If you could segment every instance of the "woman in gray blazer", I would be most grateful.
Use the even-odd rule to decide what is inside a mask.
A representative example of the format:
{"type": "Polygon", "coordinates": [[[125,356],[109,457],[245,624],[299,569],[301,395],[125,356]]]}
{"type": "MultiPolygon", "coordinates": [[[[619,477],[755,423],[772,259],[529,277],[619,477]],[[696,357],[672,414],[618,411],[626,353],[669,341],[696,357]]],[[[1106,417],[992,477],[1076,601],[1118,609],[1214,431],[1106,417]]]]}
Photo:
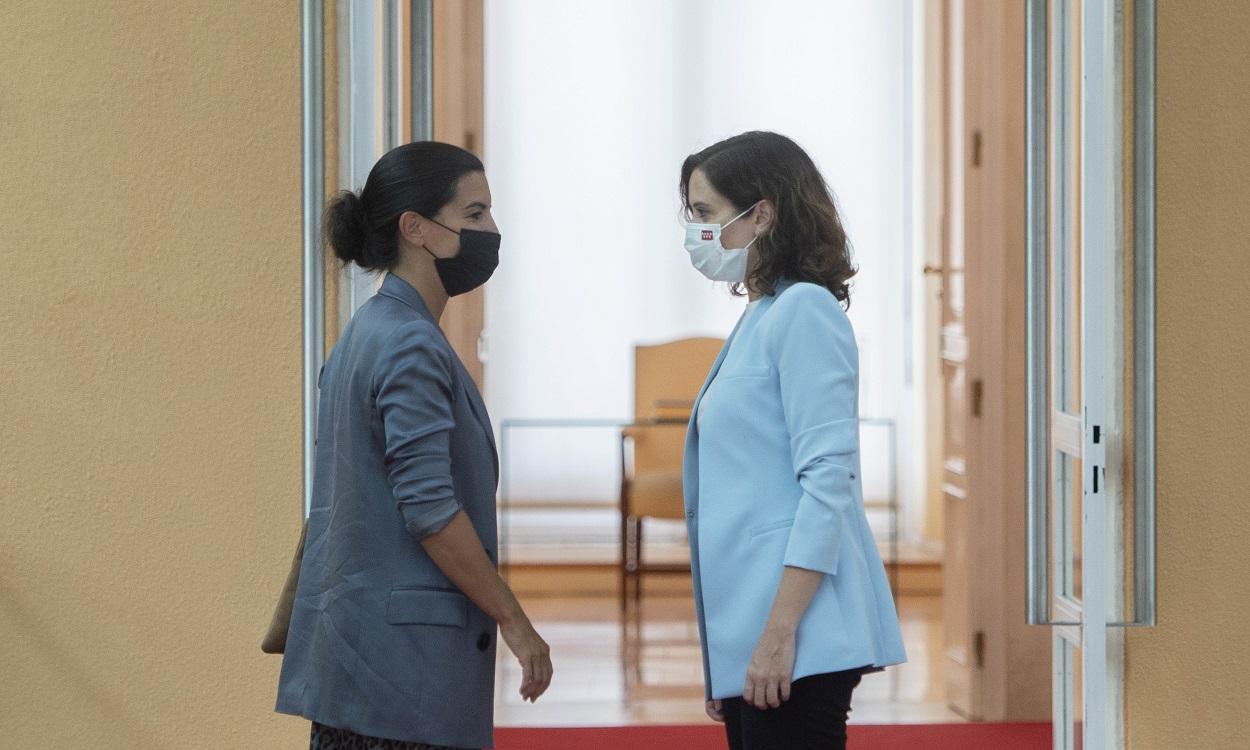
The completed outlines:
{"type": "Polygon", "coordinates": [[[280,677],[277,710],[313,720],[311,748],[484,748],[492,745],[496,626],[523,669],[522,698],[533,701],[545,692],[553,673],[548,649],[497,572],[496,491],[499,467],[491,425],[478,389],[437,325],[448,298],[482,286],[497,267],[500,237],[491,214],[491,195],[481,162],[469,152],[448,144],[420,142],[397,147],[378,160],[359,195],[344,191],[326,208],[326,235],[338,258],[386,275],[379,292],[359,309],[332,350],[320,377],[315,471],[305,552],[280,677]]]}

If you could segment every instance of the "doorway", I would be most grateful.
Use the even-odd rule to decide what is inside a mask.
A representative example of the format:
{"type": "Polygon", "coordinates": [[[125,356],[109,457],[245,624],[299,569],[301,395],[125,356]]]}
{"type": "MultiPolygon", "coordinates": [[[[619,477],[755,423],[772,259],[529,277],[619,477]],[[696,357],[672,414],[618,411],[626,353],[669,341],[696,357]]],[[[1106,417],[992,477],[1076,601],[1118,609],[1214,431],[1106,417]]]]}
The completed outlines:
{"type": "MultiPolygon", "coordinates": [[[[964,569],[942,581],[942,509],[928,490],[926,439],[930,425],[928,363],[929,300],[937,297],[936,279],[921,272],[943,236],[926,212],[941,163],[926,164],[928,123],[921,114],[943,89],[927,90],[929,3],[783,3],[764,10],[755,2],[603,3],[582,7],[485,4],[485,152],[507,249],[501,272],[488,288],[486,304],[486,396],[501,432],[505,480],[501,502],[511,583],[538,603],[552,629],[565,635],[569,652],[585,652],[569,700],[594,698],[607,721],[631,712],[643,721],[673,715],[638,695],[674,704],[673,690],[683,690],[690,722],[702,719],[697,668],[680,660],[698,653],[690,623],[689,582],[678,577],[650,580],[642,657],[640,681],[602,677],[622,669],[587,644],[591,632],[613,639],[615,610],[618,462],[614,430],[629,419],[632,346],[684,336],[725,336],[742,305],[692,272],[681,246],[676,181],[683,157],[724,136],[755,128],[774,129],[796,138],[815,156],[842,202],[861,268],[850,313],[861,348],[862,415],[884,418],[897,432],[871,424],[862,431],[870,524],[881,532],[883,559],[899,563],[896,591],[907,600],[904,627],[914,639],[909,667],[866,679],[857,721],[958,721],[981,716],[948,708],[944,598],[983,568],[964,569]],[[717,55],[729,40],[742,38],[769,52],[763,60],[717,55]],[[890,494],[898,497],[899,548],[890,549],[890,494]],[[639,58],[638,39],[648,39],[647,54],[639,58]]],[[[990,630],[1009,621],[1006,611],[982,627],[993,667],[1034,688],[1039,721],[1047,710],[1047,643],[1041,632],[1028,644],[990,630]],[[1032,678],[999,657],[999,644],[1011,642],[1028,655],[1032,678]]],[[[648,529],[649,558],[685,555],[683,523],[658,523],[648,529]]],[[[1010,478],[979,469],[998,489],[975,485],[1002,505],[1010,478]]],[[[527,721],[533,710],[503,703],[501,721],[527,721]]],[[[1004,290],[1004,283],[979,276],[980,289],[1004,290]]],[[[981,273],[1008,274],[1001,264],[979,266],[981,273]]],[[[995,385],[988,398],[1005,399],[1005,388],[995,385]]],[[[976,321],[1001,317],[977,311],[976,321]]],[[[988,440],[1004,455],[1010,446],[988,440]]],[[[1015,477],[1022,488],[1022,458],[1015,477]]]]}
{"type": "MultiPolygon", "coordinates": [[[[1124,307],[1144,308],[1136,294],[1099,319],[1085,297],[1092,282],[1115,285],[1129,255],[1090,253],[1086,234],[1123,226],[1129,190],[1102,195],[1083,187],[1124,169],[1124,111],[1112,106],[1097,120],[1088,90],[1073,86],[1092,59],[1114,61],[1104,84],[1119,97],[1126,90],[1123,4],[1109,0],[1014,4],[960,0],[828,5],[829,18],[812,18],[807,5],[772,6],[763,17],[752,3],[656,4],[651,14],[609,4],[564,15],[570,31],[553,37],[530,5],[424,2],[339,5],[340,126],[386,140],[424,132],[480,151],[499,180],[497,196],[517,283],[499,282],[447,318],[456,351],[483,381],[496,423],[519,417],[613,418],[627,414],[627,373],[629,344],[682,331],[724,334],[736,314],[722,290],[689,288],[671,210],[679,158],[716,137],[756,126],[797,133],[815,153],[825,136],[855,152],[818,158],[843,200],[853,238],[861,246],[862,298],[881,301],[856,321],[868,390],[865,414],[882,414],[900,426],[894,461],[880,460],[882,476],[898,475],[904,530],[920,549],[937,541],[945,570],[923,621],[941,628],[933,661],[944,705],[966,720],[1050,719],[1068,739],[1114,726],[1117,588],[1104,586],[1102,604],[1089,599],[1088,562],[1133,559],[1134,575],[1151,559],[1138,522],[1130,545],[1101,547],[1089,529],[1121,529],[1125,519],[1147,519],[1146,507],[1116,500],[1092,528],[1083,498],[1099,475],[1103,495],[1125,498],[1131,472],[1098,452],[1113,449],[1091,435],[1135,435],[1114,446],[1121,458],[1148,443],[1142,412],[1116,419],[1143,390],[1138,370],[1104,401],[1102,422],[1091,420],[1085,379],[1098,376],[1090,352],[1148,344],[1146,336],[1107,337],[1101,323],[1125,321],[1124,307]],[[607,31],[709,28],[715,40],[795,32],[809,35],[775,51],[757,81],[742,60],[731,60],[696,102],[684,77],[668,86],[667,76],[695,75],[721,46],[676,34],[638,66],[605,44],[607,31]],[[551,88],[550,77],[580,58],[581,85],[545,91],[566,135],[554,141],[577,158],[538,158],[538,136],[551,131],[514,115],[527,85],[551,88]],[[1040,392],[1025,357],[1025,333],[1035,334],[1038,287],[1049,295],[1046,392],[1059,394],[1040,434],[1029,397],[1040,392]],[[861,72],[876,65],[877,84],[821,95],[818,85],[839,81],[835,75],[787,82],[768,106],[742,108],[736,94],[785,78],[786,70],[861,72]],[[578,359],[545,381],[523,342],[537,331],[542,352],[555,340],[581,341],[578,359]],[[620,192],[572,191],[577,209],[550,198],[585,181],[586,170],[641,181],[620,192]],[[1042,287],[1027,252],[1037,258],[1037,177],[1044,172],[1048,235],[1042,287]],[[634,108],[644,129],[610,130],[612,108],[624,101],[651,105],[634,108]],[[620,218],[671,214],[671,228],[647,221],[638,238],[628,239],[620,218]],[[1056,597],[1039,616],[1037,580],[1050,576],[1056,597]],[[1091,116],[1110,137],[1099,151],[1084,138],[1091,116]],[[680,134],[664,122],[664,112],[687,112],[693,127],[680,134]],[[1108,697],[1096,730],[1088,722],[1090,693],[1108,697]],[[576,152],[574,137],[611,142],[617,150],[576,152]],[[859,63],[816,57],[830,49],[860,49],[859,63]],[[549,71],[518,41],[550,47],[549,71]],[[1052,129],[1039,162],[1033,155],[1039,123],[1052,129]],[[618,80],[589,75],[595,55],[618,80]],[[510,66],[491,56],[511,45],[518,59],[510,66]],[[1104,633],[1091,642],[1090,616],[1104,633]],[[1039,91],[1048,92],[1038,120],[1039,91]]],[[[579,441],[583,474],[551,490],[542,483],[561,472],[537,451],[527,499],[550,502],[552,491],[606,506],[593,484],[617,485],[611,450],[604,461],[591,441],[579,441]]],[[[350,160],[358,141],[340,132],[345,185],[363,179],[350,160]]],[[[367,294],[353,276],[339,283],[340,299],[367,294]]],[[[552,621],[575,629],[586,611],[575,606],[552,621]]],[[[659,631],[689,635],[680,611],[659,631]]],[[[1128,233],[1114,228],[1102,248],[1124,248],[1128,233]]],[[[1146,492],[1137,474],[1130,492],[1146,492]]],[[[681,598],[687,583],[666,588],[681,598]]]]}

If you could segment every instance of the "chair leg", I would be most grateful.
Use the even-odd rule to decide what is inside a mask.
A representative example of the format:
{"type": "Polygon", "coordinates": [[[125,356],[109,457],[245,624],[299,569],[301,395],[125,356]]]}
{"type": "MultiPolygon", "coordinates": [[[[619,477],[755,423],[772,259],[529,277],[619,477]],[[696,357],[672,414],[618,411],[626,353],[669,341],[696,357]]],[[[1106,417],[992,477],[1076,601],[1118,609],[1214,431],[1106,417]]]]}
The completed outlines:
{"type": "Polygon", "coordinates": [[[636,608],[641,608],[641,603],[644,569],[644,545],[643,522],[643,518],[637,518],[634,538],[635,554],[635,579],[634,602],[636,608]]]}
{"type": "Polygon", "coordinates": [[[628,516],[623,524],[621,599],[621,608],[623,612],[627,611],[632,589],[636,588],[640,572],[641,558],[639,545],[641,528],[641,519],[634,516],[628,516]]]}
{"type": "Polygon", "coordinates": [[[642,676],[642,660],[645,649],[644,628],[642,609],[642,598],[643,578],[645,573],[644,552],[644,519],[640,517],[636,519],[634,539],[635,563],[633,601],[634,602],[632,618],[634,627],[635,639],[634,657],[630,666],[633,673],[633,680],[635,684],[641,685],[643,681],[642,676]]]}
{"type": "Polygon", "coordinates": [[[630,518],[623,509],[621,515],[620,538],[620,589],[619,593],[620,601],[620,608],[622,612],[626,612],[628,600],[629,570],[631,557],[630,542],[630,518]]]}

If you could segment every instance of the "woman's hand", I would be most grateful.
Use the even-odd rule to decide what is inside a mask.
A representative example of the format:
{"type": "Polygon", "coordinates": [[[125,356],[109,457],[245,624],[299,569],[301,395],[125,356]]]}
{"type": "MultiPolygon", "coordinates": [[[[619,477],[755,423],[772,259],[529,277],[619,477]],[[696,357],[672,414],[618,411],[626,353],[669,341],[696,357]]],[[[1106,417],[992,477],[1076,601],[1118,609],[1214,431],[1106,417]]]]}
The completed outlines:
{"type": "Polygon", "coordinates": [[[441,531],[421,538],[421,544],[439,568],[461,592],[499,624],[501,636],[518,660],[523,670],[523,679],[520,691],[522,698],[533,702],[548,689],[553,672],[548,644],[537,634],[513,593],[502,579],[465,512],[460,510],[441,531]]]}
{"type": "Polygon", "coordinates": [[[712,720],[720,723],[724,723],[725,719],[723,711],[723,701],[718,699],[712,700],[706,702],[705,707],[707,714],[712,720]]]}
{"type": "Polygon", "coordinates": [[[767,627],[760,639],[749,664],[743,695],[744,701],[760,710],[778,707],[790,698],[791,680],[795,658],[795,629],[788,627],[767,627]]]}
{"type": "Polygon", "coordinates": [[[553,672],[549,646],[537,633],[528,619],[523,616],[509,622],[500,624],[501,635],[524,671],[520,692],[522,699],[535,702],[549,687],[553,672]]]}
{"type": "Polygon", "coordinates": [[[778,707],[790,697],[791,681],[796,654],[796,633],[801,619],[824,576],[817,571],[786,566],[766,625],[749,664],[743,694],[744,702],[761,710],[778,707]]]}

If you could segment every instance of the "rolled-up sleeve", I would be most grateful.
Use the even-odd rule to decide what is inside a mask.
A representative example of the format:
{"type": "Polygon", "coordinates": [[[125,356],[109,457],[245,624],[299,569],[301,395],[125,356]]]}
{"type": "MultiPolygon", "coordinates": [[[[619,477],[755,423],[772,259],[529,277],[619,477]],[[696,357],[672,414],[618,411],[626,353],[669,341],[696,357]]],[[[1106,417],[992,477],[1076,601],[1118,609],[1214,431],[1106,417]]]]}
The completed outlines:
{"type": "Polygon", "coordinates": [[[451,354],[440,344],[440,334],[431,323],[421,320],[405,324],[396,330],[392,344],[381,357],[374,379],[374,393],[383,428],[385,447],[385,465],[396,502],[408,531],[419,539],[441,531],[462,508],[455,496],[451,471],[450,434],[455,424],[452,409],[453,387],[451,354]]]}
{"type": "Polygon", "coordinates": [[[785,565],[836,575],[844,529],[856,507],[854,464],[858,443],[858,401],[857,349],[849,320],[833,294],[818,286],[801,284],[781,295],[774,306],[774,328],[769,338],[772,361],[777,369],[784,416],[790,437],[793,468],[802,491],[784,558],[785,565]]]}

